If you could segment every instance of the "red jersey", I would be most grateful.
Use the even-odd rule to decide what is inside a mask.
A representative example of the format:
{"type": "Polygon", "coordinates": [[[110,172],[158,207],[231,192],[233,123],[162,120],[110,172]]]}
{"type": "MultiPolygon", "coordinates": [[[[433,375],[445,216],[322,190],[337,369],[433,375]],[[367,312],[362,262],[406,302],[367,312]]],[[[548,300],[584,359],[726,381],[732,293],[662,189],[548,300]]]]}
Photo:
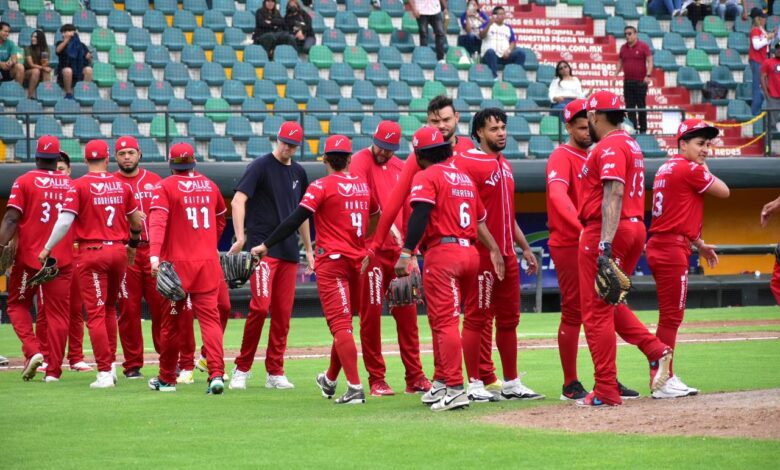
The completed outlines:
{"type": "Polygon", "coordinates": [[[671,158],[661,166],[655,176],[653,189],[652,218],[649,233],[654,234],[667,233],[683,235],[692,241],[700,239],[703,221],[704,194],[715,181],[714,176],[701,165],[687,160],[678,155],[671,158]]]}
{"type": "MultiPolygon", "coordinates": [[[[140,168],[139,171],[135,176],[128,176],[119,170],[113,174],[120,180],[130,185],[132,191],[141,211],[148,215],[150,211],[150,206],[155,186],[163,179],[155,173],[140,168]]],[[[140,240],[149,242],[148,220],[144,219],[143,223],[143,227],[140,240]]]]}
{"type": "MultiPolygon", "coordinates": [[[[486,224],[490,232],[495,239],[500,251],[503,256],[514,256],[513,236],[515,220],[514,195],[515,187],[511,165],[501,153],[497,156],[487,154],[480,150],[473,149],[466,152],[460,153],[453,161],[456,167],[471,178],[477,189],[480,198],[487,212],[486,224]]],[[[479,248],[482,254],[487,254],[487,249],[480,244],[479,248]]]]}
{"type": "MultiPolygon", "coordinates": [[[[349,170],[350,174],[362,179],[367,182],[372,197],[383,207],[390,198],[393,189],[398,183],[402,169],[404,165],[403,161],[394,156],[382,165],[376,164],[370,146],[352,155],[349,170]]],[[[400,250],[400,246],[395,241],[389,232],[381,245],[381,249],[390,250],[400,250]]],[[[399,230],[403,230],[403,211],[398,211],[392,222],[399,230]]],[[[366,239],[368,244],[373,240],[373,236],[366,239]]]]}
{"type": "Polygon", "coordinates": [[[624,131],[614,131],[602,139],[590,152],[582,169],[582,185],[579,212],[580,219],[584,226],[586,222],[601,221],[602,215],[603,187],[602,180],[614,180],[622,182],[625,186],[620,219],[643,218],[644,210],[645,179],[643,154],[637,142],[624,131]]]}
{"type": "Polygon", "coordinates": [[[771,98],[780,99],[780,60],[776,59],[773,57],[764,61],[761,66],[761,75],[767,75],[767,87],[771,98]]]}
{"type": "MultiPolygon", "coordinates": [[[[399,182],[395,186],[389,199],[383,207],[383,213],[377,226],[374,238],[380,237],[383,241],[387,235],[393,222],[407,199],[412,185],[413,178],[421,169],[418,164],[415,153],[411,152],[405,162],[399,178],[399,182]]],[[[453,147],[453,157],[474,148],[474,144],[470,139],[463,137],[457,137],[455,145],[453,147]]],[[[376,248],[378,244],[375,240],[371,247],[376,248]]]]}
{"type": "Polygon", "coordinates": [[[749,59],[760,64],[762,64],[767,59],[769,52],[769,48],[770,42],[764,29],[759,27],[752,27],[749,38],[750,39],[749,50],[749,59]],[[757,44],[759,47],[755,48],[757,44]]]}
{"type": "Polygon", "coordinates": [[[477,238],[477,223],[485,220],[487,215],[474,183],[469,176],[454,166],[451,162],[433,165],[416,175],[413,181],[411,196],[411,201],[429,203],[434,205],[429,217],[425,232],[421,241],[421,246],[434,245],[443,237],[454,237],[469,240],[473,243],[477,238]]]}
{"type": "Polygon", "coordinates": [[[219,231],[224,222],[226,211],[226,205],[217,185],[211,180],[195,171],[191,174],[178,174],[165,178],[156,186],[150,206],[154,218],[158,216],[157,211],[164,211],[166,217],[165,232],[161,234],[153,230],[150,242],[150,256],[157,256],[163,261],[169,261],[173,263],[181,279],[185,292],[206,292],[215,288],[222,275],[217,249],[219,231]]]}
{"type": "MultiPolygon", "coordinates": [[[[41,266],[37,256],[45,246],[64,203],[72,183],[69,177],[57,171],[33,170],[22,175],[13,183],[7,205],[20,211],[21,217],[18,226],[18,242],[16,254],[16,262],[33,268],[41,266]]],[[[66,266],[72,262],[72,234],[70,230],[61,243],[57,244],[50,256],[56,258],[59,265],[66,266]]]]}
{"type": "Polygon", "coordinates": [[[345,173],[337,172],[317,180],[309,185],[300,205],[315,214],[316,257],[332,256],[337,257],[341,255],[354,259],[363,258],[366,253],[365,242],[369,216],[377,213],[380,209],[376,200],[372,196],[365,180],[345,173]]]}
{"type": "MultiPolygon", "coordinates": [[[[548,186],[554,182],[560,182],[568,186],[567,197],[571,200],[575,210],[578,208],[581,186],[581,171],[587,156],[585,151],[567,144],[561,144],[549,157],[546,169],[548,186]]],[[[577,245],[580,233],[578,228],[566,222],[564,215],[558,212],[558,208],[551,202],[549,190],[547,196],[548,225],[550,233],[548,246],[568,246],[577,245]]]]}
{"type": "Polygon", "coordinates": [[[90,172],[74,181],[63,206],[62,210],[76,214],[74,239],[78,242],[124,242],[130,238],[127,216],[139,209],[130,187],[108,172],[90,172]]]}

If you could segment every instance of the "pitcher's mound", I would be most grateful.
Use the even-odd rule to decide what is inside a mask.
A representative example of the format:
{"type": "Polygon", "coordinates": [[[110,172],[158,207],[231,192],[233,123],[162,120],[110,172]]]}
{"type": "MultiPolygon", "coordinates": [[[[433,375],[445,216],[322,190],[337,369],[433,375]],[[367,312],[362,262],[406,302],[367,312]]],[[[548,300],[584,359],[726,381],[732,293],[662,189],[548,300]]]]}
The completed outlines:
{"type": "Polygon", "coordinates": [[[780,389],[743,392],[706,394],[690,397],[663,400],[648,398],[624,401],[624,405],[617,407],[579,408],[572,403],[559,406],[541,406],[485,418],[488,422],[513,426],[562,430],[576,432],[603,432],[636,434],[735,437],[780,440],[780,389]]]}

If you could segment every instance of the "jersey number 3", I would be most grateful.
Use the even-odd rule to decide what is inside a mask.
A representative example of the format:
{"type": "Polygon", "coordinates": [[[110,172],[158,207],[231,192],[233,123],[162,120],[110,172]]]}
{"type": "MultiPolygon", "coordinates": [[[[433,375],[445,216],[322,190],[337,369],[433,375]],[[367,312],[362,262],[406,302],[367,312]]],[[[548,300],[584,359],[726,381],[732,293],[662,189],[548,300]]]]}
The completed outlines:
{"type": "MultiPolygon", "coordinates": [[[[42,214],[40,220],[43,223],[48,223],[51,219],[51,204],[48,202],[44,202],[41,204],[42,208],[42,214]]],[[[63,206],[59,202],[54,206],[57,210],[58,216],[63,206]]]]}

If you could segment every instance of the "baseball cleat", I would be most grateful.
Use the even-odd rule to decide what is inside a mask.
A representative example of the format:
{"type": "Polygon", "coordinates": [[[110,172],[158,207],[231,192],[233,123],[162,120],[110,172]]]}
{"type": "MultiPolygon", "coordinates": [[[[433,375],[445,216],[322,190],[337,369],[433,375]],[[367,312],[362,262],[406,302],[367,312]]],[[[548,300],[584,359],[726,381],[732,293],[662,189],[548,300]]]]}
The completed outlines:
{"type": "Polygon", "coordinates": [[[115,387],[115,382],[110,372],[98,372],[96,381],[90,384],[90,388],[95,389],[108,388],[115,387]]]}
{"type": "Polygon", "coordinates": [[[396,394],[391,387],[384,381],[381,381],[371,384],[370,389],[370,395],[379,397],[384,396],[393,396],[396,394]]]}
{"type": "Polygon", "coordinates": [[[664,386],[657,390],[654,390],[651,395],[653,399],[659,399],[678,398],[687,396],[692,395],[691,391],[687,389],[680,389],[674,388],[670,382],[667,382],[664,386]]]}
{"type": "Polygon", "coordinates": [[[152,377],[148,382],[149,388],[154,391],[167,392],[176,392],[176,384],[171,384],[160,381],[158,377],[152,377]]]}
{"type": "Polygon", "coordinates": [[[684,389],[690,391],[689,395],[696,395],[700,392],[698,389],[691,387],[682,382],[678,376],[672,375],[666,384],[671,386],[676,389],[684,389]]]}
{"type": "Polygon", "coordinates": [[[208,372],[208,367],[207,360],[204,356],[200,356],[199,360],[197,361],[195,366],[199,371],[204,372],[208,372]]]}
{"type": "Polygon", "coordinates": [[[116,385],[117,383],[117,379],[116,364],[112,362],[111,367],[110,374],[114,384],[116,385]]]}
{"type": "Polygon", "coordinates": [[[245,372],[241,371],[236,368],[233,372],[233,375],[230,381],[229,386],[230,389],[238,389],[242,390],[246,389],[246,382],[251,376],[250,372],[245,372]]]}
{"type": "Polygon", "coordinates": [[[486,391],[496,394],[500,394],[502,390],[502,387],[503,383],[501,380],[497,379],[493,382],[484,386],[486,391]]]}
{"type": "Polygon", "coordinates": [[[24,381],[29,381],[33,379],[37,373],[39,367],[43,364],[44,356],[40,353],[36,353],[28,360],[22,373],[22,377],[24,381]]]}
{"type": "Polygon", "coordinates": [[[0,366],[7,366],[9,365],[9,361],[6,357],[2,356],[0,356],[0,366]]]}
{"type": "Polygon", "coordinates": [[[293,389],[295,385],[290,382],[285,375],[272,375],[268,374],[265,386],[270,389],[293,389]]]}
{"type": "Polygon", "coordinates": [[[41,373],[45,373],[47,369],[48,365],[47,362],[42,362],[42,364],[37,368],[36,372],[41,373]]]}
{"type": "Polygon", "coordinates": [[[53,383],[58,382],[61,380],[57,377],[53,376],[48,376],[48,375],[43,378],[43,382],[48,383],[53,383]]]}
{"type": "Polygon", "coordinates": [[[619,406],[617,405],[610,405],[604,402],[597,397],[596,398],[595,392],[589,392],[585,398],[576,401],[575,403],[577,407],[592,408],[596,407],[600,407],[619,406]]]}
{"type": "Polygon", "coordinates": [[[123,373],[123,374],[126,379],[133,380],[140,379],[144,378],[144,377],[139,368],[132,368],[134,369],[129,369],[123,373]]]}
{"type": "Polygon", "coordinates": [[[522,384],[520,377],[513,380],[503,382],[502,389],[500,393],[500,398],[507,400],[533,400],[544,399],[545,396],[537,393],[522,384]]]}
{"type": "Polygon", "coordinates": [[[224,383],[222,377],[215,377],[209,381],[209,386],[206,394],[210,394],[219,395],[224,392],[224,383]]]}
{"type": "Polygon", "coordinates": [[[621,399],[625,400],[628,399],[636,399],[640,397],[640,393],[632,389],[626,387],[618,381],[617,383],[621,399]]]}
{"type": "Polygon", "coordinates": [[[70,370],[76,372],[88,372],[93,370],[93,368],[85,362],[84,361],[80,361],[78,362],[70,365],[70,370]]]}
{"type": "Polygon", "coordinates": [[[459,409],[468,408],[470,404],[470,400],[462,388],[457,389],[448,387],[443,397],[431,406],[431,411],[435,412],[459,409]]]}
{"type": "Polygon", "coordinates": [[[500,400],[497,396],[492,393],[485,390],[484,383],[480,380],[472,380],[468,386],[468,392],[467,396],[470,401],[477,403],[481,403],[494,402],[500,400]]]}
{"type": "Polygon", "coordinates": [[[575,380],[570,383],[562,387],[562,393],[559,399],[563,401],[572,400],[579,400],[583,399],[587,396],[588,392],[578,380],[575,380]]]}
{"type": "Polygon", "coordinates": [[[670,348],[666,348],[663,353],[662,357],[656,361],[657,365],[657,369],[651,383],[651,390],[654,391],[660,390],[666,383],[670,377],[670,367],[673,357],[673,350],[670,348]]]}
{"type": "Polygon", "coordinates": [[[362,386],[354,387],[352,385],[348,385],[347,391],[340,397],[335,400],[335,404],[365,404],[365,395],[362,386]]]}
{"type": "Polygon", "coordinates": [[[326,376],[324,372],[317,375],[316,380],[316,384],[320,389],[323,397],[330,399],[335,395],[336,389],[337,381],[330,381],[326,376]]]}
{"type": "Polygon", "coordinates": [[[405,391],[406,394],[423,394],[427,392],[431,389],[432,385],[430,381],[424,377],[409,385],[407,385],[405,391]]]}
{"type": "Polygon", "coordinates": [[[443,382],[438,380],[434,380],[432,384],[430,389],[421,397],[421,402],[426,405],[432,405],[440,400],[446,393],[446,384],[443,382]]]}
{"type": "Polygon", "coordinates": [[[182,384],[190,385],[195,383],[194,380],[194,370],[181,370],[177,378],[177,383],[182,384]]]}

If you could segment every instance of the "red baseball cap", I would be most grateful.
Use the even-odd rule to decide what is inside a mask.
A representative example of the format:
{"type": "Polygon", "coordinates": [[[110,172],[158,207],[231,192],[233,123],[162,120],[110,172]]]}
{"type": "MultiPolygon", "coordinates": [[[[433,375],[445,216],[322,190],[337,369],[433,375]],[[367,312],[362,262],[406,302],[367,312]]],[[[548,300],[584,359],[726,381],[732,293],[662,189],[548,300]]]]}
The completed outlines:
{"type": "Polygon", "coordinates": [[[564,109],[563,117],[564,123],[569,123],[577,114],[587,110],[587,100],[583,99],[576,99],[567,104],[564,109]]]}
{"type": "Polygon", "coordinates": [[[99,160],[109,158],[109,148],[108,144],[105,140],[97,139],[89,141],[86,145],[84,153],[85,160],[99,160]]]}
{"type": "Polygon", "coordinates": [[[333,152],[352,153],[352,144],[350,139],[346,136],[336,134],[338,135],[332,135],[326,139],[324,152],[325,154],[333,152]]]}
{"type": "Polygon", "coordinates": [[[590,111],[622,111],[625,107],[622,97],[611,92],[607,91],[599,91],[592,94],[588,99],[587,110],[590,111]]]}
{"type": "Polygon", "coordinates": [[[423,126],[414,133],[412,141],[412,144],[415,151],[423,149],[427,149],[434,148],[446,145],[450,145],[450,143],[444,140],[444,136],[437,128],[429,126],[423,126]]]}
{"type": "Polygon", "coordinates": [[[277,139],[290,145],[300,146],[303,140],[303,129],[296,121],[288,121],[283,123],[278,132],[277,139]]]}
{"type": "Polygon", "coordinates": [[[704,137],[708,139],[711,139],[719,135],[719,130],[713,126],[700,119],[686,119],[679,125],[676,140],[678,141],[687,135],[696,132],[703,131],[704,137]]]}
{"type": "Polygon", "coordinates": [[[56,159],[60,157],[60,141],[56,136],[46,135],[39,138],[36,151],[35,158],[50,159],[56,159]]]}
{"type": "Polygon", "coordinates": [[[188,143],[182,141],[171,146],[169,157],[169,165],[171,169],[178,170],[184,170],[193,169],[196,165],[196,160],[194,148],[188,143]]]}
{"type": "Polygon", "coordinates": [[[130,148],[140,151],[140,147],[136,138],[131,136],[123,136],[116,140],[115,147],[115,153],[123,149],[130,148]]]}
{"type": "Polygon", "coordinates": [[[393,151],[397,151],[400,147],[401,128],[399,124],[393,121],[385,120],[380,122],[373,136],[373,142],[376,146],[385,150],[393,151]]]}

